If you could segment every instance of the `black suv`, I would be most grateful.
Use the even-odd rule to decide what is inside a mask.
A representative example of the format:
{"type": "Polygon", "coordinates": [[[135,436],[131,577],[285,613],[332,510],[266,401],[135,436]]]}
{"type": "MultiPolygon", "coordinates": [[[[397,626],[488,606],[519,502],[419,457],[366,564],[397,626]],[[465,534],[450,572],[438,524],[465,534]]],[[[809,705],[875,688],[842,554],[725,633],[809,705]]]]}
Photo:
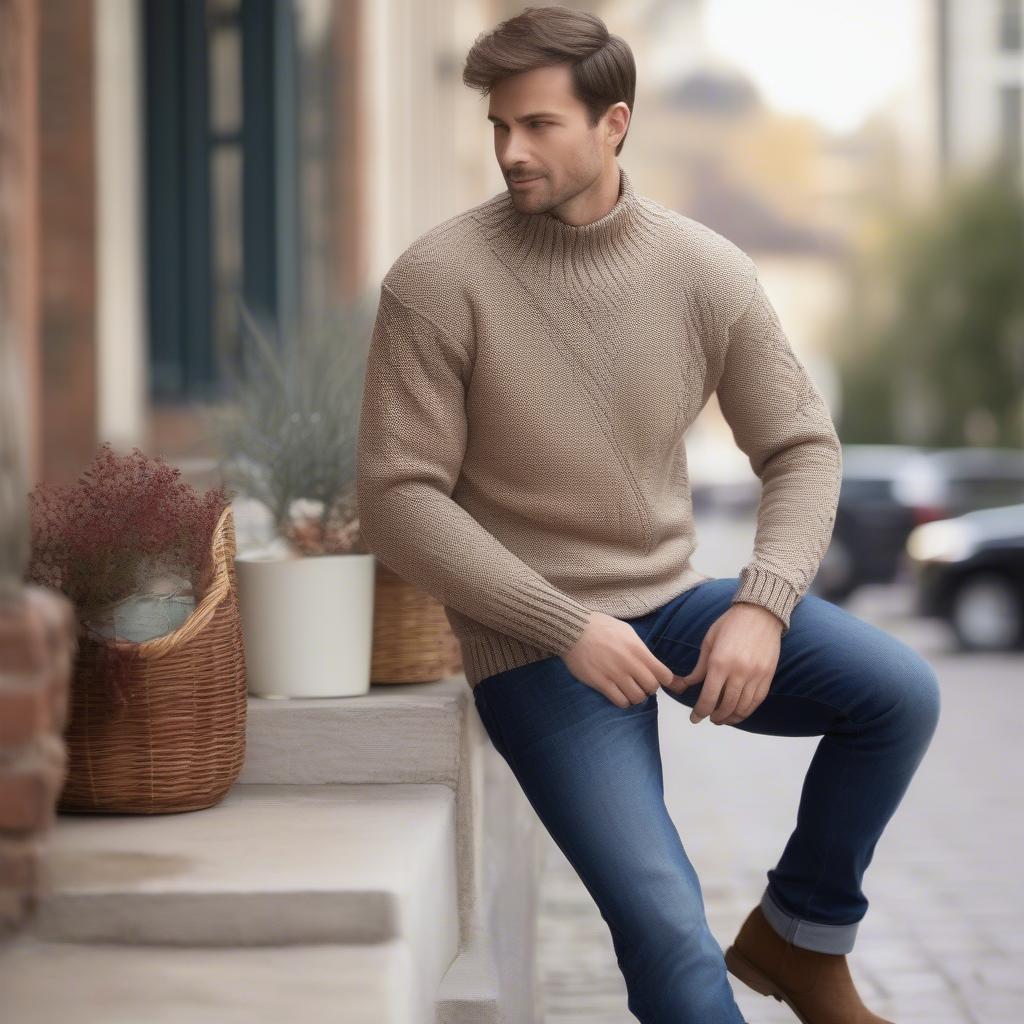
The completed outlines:
{"type": "Polygon", "coordinates": [[[933,449],[892,445],[843,445],[843,474],[832,540],[810,589],[824,598],[840,603],[863,583],[910,579],[912,575],[905,548],[909,535],[917,526],[974,511],[1024,502],[1024,450],[1000,448],[967,448],[933,449]]]}
{"type": "Polygon", "coordinates": [[[907,559],[916,579],[915,610],[918,614],[943,618],[950,626],[962,650],[1006,651],[1024,646],[1024,503],[979,511],[923,525],[912,532],[907,542],[907,559]]]}

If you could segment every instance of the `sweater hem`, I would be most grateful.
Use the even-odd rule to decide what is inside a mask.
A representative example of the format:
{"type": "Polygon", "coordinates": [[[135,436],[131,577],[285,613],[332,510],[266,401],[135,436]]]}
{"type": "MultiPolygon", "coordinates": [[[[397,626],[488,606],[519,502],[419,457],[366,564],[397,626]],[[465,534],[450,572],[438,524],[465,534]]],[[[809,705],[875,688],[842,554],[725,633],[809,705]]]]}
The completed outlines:
{"type": "MultiPolygon", "coordinates": [[[[462,653],[463,671],[469,686],[473,688],[487,677],[545,659],[561,656],[559,652],[533,644],[457,615],[452,623],[462,653]]],[[[681,577],[676,577],[668,587],[660,587],[651,591],[619,591],[604,600],[581,598],[580,603],[589,609],[625,619],[636,618],[659,608],[677,596],[713,578],[688,565],[681,577]]]]}

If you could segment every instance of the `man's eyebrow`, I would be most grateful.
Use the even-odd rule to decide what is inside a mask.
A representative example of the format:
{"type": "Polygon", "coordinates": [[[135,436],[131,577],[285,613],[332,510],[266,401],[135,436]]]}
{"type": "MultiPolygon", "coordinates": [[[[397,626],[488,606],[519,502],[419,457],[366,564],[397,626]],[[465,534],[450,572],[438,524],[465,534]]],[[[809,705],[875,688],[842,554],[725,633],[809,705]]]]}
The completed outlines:
{"type": "MultiPolygon", "coordinates": [[[[521,123],[537,118],[548,117],[560,118],[559,113],[542,111],[521,116],[515,119],[517,121],[521,123]]],[[[502,120],[492,114],[488,114],[487,119],[493,122],[502,120]]]]}

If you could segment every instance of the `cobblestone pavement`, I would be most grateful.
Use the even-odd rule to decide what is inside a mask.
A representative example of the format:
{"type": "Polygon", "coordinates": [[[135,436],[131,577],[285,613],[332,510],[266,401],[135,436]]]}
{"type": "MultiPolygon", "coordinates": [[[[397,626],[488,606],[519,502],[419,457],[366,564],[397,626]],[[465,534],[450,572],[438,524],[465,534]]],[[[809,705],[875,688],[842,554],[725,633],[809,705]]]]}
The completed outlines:
{"type": "MultiPolygon", "coordinates": [[[[898,587],[875,587],[858,596],[848,609],[909,642],[935,665],[942,685],[943,711],[932,745],[899,809],[877,846],[863,884],[871,905],[849,959],[851,971],[869,1008],[902,1024],[1020,1024],[1024,1019],[1024,818],[1021,797],[1024,769],[1018,725],[1024,705],[1024,658],[1018,655],[968,655],[955,652],[941,625],[902,616],[907,594],[898,587]]],[[[668,806],[702,884],[709,924],[724,949],[759,896],[793,826],[802,780],[818,739],[755,736],[705,721],[691,725],[686,708],[659,694],[660,730],[668,806]]],[[[545,1024],[628,1024],[637,1020],[626,1008],[625,988],[606,925],[571,866],[545,832],[546,857],[538,947],[545,1024]]],[[[740,1007],[750,1024],[780,1024],[798,1019],[784,1003],[757,994],[730,976],[740,1007]]]]}

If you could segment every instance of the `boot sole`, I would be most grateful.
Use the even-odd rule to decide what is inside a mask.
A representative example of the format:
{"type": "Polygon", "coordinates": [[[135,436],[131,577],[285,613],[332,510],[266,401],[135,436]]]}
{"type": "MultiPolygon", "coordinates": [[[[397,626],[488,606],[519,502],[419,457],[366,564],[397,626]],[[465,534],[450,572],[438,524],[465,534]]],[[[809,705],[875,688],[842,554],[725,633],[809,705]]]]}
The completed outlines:
{"type": "Polygon", "coordinates": [[[772,996],[778,1001],[786,1003],[802,1024],[813,1024],[799,1010],[782,990],[769,978],[760,971],[736,950],[735,946],[731,946],[725,951],[724,958],[728,971],[753,990],[764,996],[772,996]]]}

